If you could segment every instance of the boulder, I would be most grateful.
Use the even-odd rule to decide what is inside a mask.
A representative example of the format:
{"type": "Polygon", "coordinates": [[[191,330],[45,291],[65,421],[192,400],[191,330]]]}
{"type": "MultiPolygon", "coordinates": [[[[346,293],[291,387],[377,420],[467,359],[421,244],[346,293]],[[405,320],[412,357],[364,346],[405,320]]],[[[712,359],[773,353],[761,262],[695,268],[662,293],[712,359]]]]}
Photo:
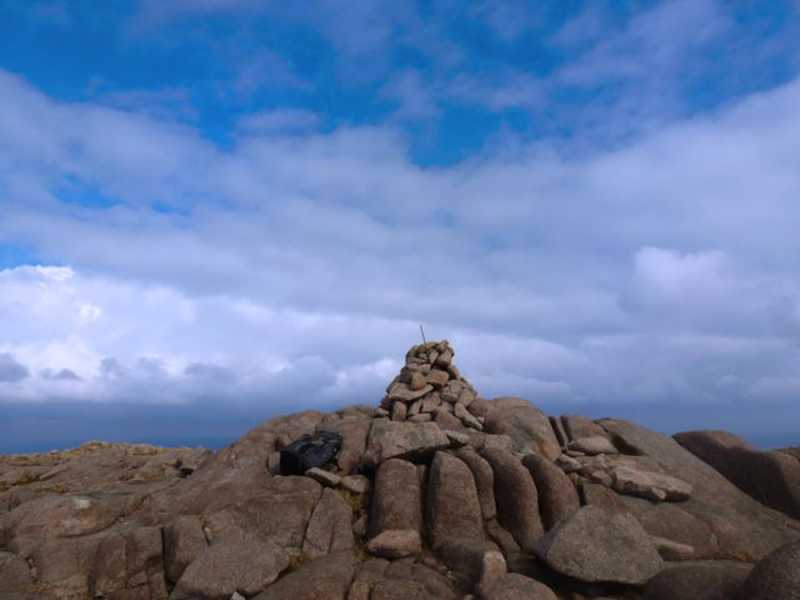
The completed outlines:
{"type": "Polygon", "coordinates": [[[445,452],[437,452],[431,465],[428,480],[426,502],[426,523],[432,546],[436,548],[448,538],[457,537],[462,539],[483,540],[484,536],[482,513],[474,478],[470,469],[462,460],[445,452]]]}
{"type": "Polygon", "coordinates": [[[354,559],[351,551],[333,553],[310,561],[302,565],[297,569],[283,576],[265,591],[255,596],[255,600],[345,600],[354,572],[354,559]]]}
{"type": "Polygon", "coordinates": [[[568,440],[568,442],[582,438],[607,437],[605,430],[599,425],[586,417],[574,415],[565,415],[560,418],[568,440]]]}
{"type": "Polygon", "coordinates": [[[314,558],[342,550],[351,550],[354,545],[352,526],[352,510],[339,493],[326,487],[310,518],[303,543],[302,549],[306,556],[314,558]]]}
{"type": "Polygon", "coordinates": [[[200,519],[193,515],[181,515],[163,529],[164,547],[164,563],[167,580],[176,583],[186,568],[190,564],[205,550],[207,543],[200,519]]]}
{"type": "Polygon", "coordinates": [[[175,600],[228,600],[234,592],[240,591],[249,597],[265,590],[289,565],[289,557],[285,551],[269,541],[246,539],[239,541],[216,544],[209,547],[194,561],[188,567],[178,581],[170,599],[175,600]]]}
{"type": "Polygon", "coordinates": [[[494,475],[491,467],[488,462],[470,447],[464,447],[456,451],[455,455],[465,463],[470,469],[474,478],[477,489],[482,515],[484,520],[489,520],[496,517],[496,503],[494,493],[494,475]]]}
{"type": "Polygon", "coordinates": [[[610,419],[603,419],[598,421],[609,433],[616,445],[627,454],[635,454],[637,458],[646,458],[657,463],[665,473],[678,477],[693,486],[691,499],[681,503],[683,509],[708,525],[718,541],[718,558],[753,561],[759,560],[777,547],[800,538],[800,529],[796,522],[790,522],[786,515],[764,506],[739,489],[708,464],[687,450],[671,438],[626,421],[610,419]]]}
{"type": "Polygon", "coordinates": [[[561,453],[560,446],[547,416],[527,401],[520,398],[507,397],[493,399],[484,427],[488,433],[501,434],[507,434],[512,438],[514,452],[521,454],[536,453],[553,460],[561,453]]]}
{"type": "Polygon", "coordinates": [[[416,530],[412,529],[399,529],[395,530],[386,530],[376,536],[370,540],[366,547],[367,551],[371,554],[383,558],[394,559],[417,555],[421,553],[422,549],[422,545],[420,533],[416,530]]]}
{"type": "Polygon", "coordinates": [[[572,440],[567,446],[569,450],[581,452],[587,455],[610,454],[617,454],[619,451],[605,435],[601,436],[597,435],[589,437],[580,437],[572,440]]]}
{"type": "Polygon", "coordinates": [[[496,449],[483,449],[480,454],[491,466],[494,474],[495,494],[499,522],[514,535],[515,540],[524,549],[530,551],[544,532],[540,516],[537,489],[528,471],[514,455],[507,451],[496,449]]]}
{"type": "Polygon", "coordinates": [[[704,600],[751,600],[751,596],[740,596],[744,582],[753,567],[749,564],[731,561],[696,561],[669,565],[647,583],[644,592],[644,600],[675,600],[679,599],[704,600]]]}
{"type": "Polygon", "coordinates": [[[370,511],[370,538],[388,530],[410,529],[421,532],[422,522],[422,505],[420,481],[415,465],[407,461],[399,459],[390,459],[380,464],[376,472],[374,489],[370,511]]]}
{"type": "Polygon", "coordinates": [[[489,590],[499,578],[506,574],[507,566],[504,556],[493,544],[474,540],[449,538],[439,546],[438,551],[447,566],[461,575],[474,586],[479,593],[483,593],[489,590]]]}
{"type": "Polygon", "coordinates": [[[29,588],[33,581],[28,564],[23,558],[11,553],[0,550],[0,594],[7,592],[21,591],[29,588]]]}
{"type": "Polygon", "coordinates": [[[437,450],[446,449],[449,445],[449,440],[436,423],[420,423],[398,422],[383,420],[374,420],[370,429],[367,444],[366,459],[368,463],[376,466],[385,461],[392,458],[405,458],[411,460],[419,459],[432,456],[437,450]]]}
{"type": "Polygon", "coordinates": [[[611,469],[612,486],[618,493],[633,495],[657,501],[680,501],[687,500],[691,495],[692,489],[691,485],[677,478],[662,474],[640,470],[629,466],[616,466],[611,469]]]}
{"type": "Polygon", "coordinates": [[[624,513],[610,513],[596,507],[588,506],[581,509],[567,520],[563,521],[539,540],[534,549],[537,555],[555,571],[585,582],[611,582],[632,585],[643,585],[662,568],[663,562],[650,537],[632,515],[624,513]]]}
{"type": "Polygon", "coordinates": [[[545,458],[531,453],[523,459],[523,463],[533,478],[538,494],[538,500],[543,524],[546,531],[551,529],[559,522],[569,517],[580,509],[580,501],[575,487],[568,477],[551,461],[545,458]]]}
{"type": "Polygon", "coordinates": [[[112,597],[118,595],[141,596],[153,598],[164,598],[167,594],[164,577],[162,553],[163,549],[161,528],[157,527],[141,527],[133,529],[107,534],[98,545],[91,572],[95,596],[112,597]]]}
{"type": "Polygon", "coordinates": [[[695,431],[676,434],[674,438],[684,447],[714,468],[740,489],[758,501],[796,519],[800,519],[800,462],[782,452],[762,452],[752,447],[740,438],[724,431],[695,431]]]}
{"type": "Polygon", "coordinates": [[[483,597],[486,600],[558,600],[558,598],[550,588],[543,584],[533,579],[517,573],[507,573],[498,579],[483,597]]]}
{"type": "Polygon", "coordinates": [[[743,598],[750,600],[800,600],[800,540],[781,547],[757,563],[744,584],[743,598]]]}
{"type": "Polygon", "coordinates": [[[284,548],[301,548],[309,522],[322,494],[322,486],[310,478],[294,476],[284,477],[269,478],[257,494],[244,501],[233,503],[220,510],[204,515],[206,537],[214,544],[227,540],[236,541],[244,538],[255,537],[273,542],[284,548]]]}

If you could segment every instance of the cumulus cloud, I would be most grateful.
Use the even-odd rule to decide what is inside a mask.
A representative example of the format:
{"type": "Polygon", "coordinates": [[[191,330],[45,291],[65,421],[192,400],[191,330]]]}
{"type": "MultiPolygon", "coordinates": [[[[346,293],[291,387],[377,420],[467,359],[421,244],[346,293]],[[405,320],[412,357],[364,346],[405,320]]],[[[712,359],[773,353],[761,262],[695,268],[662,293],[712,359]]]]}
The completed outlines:
{"type": "Polygon", "coordinates": [[[800,137],[800,84],[794,81],[703,118],[681,122],[617,149],[574,154],[552,142],[525,143],[515,156],[489,151],[451,167],[423,168],[409,160],[407,139],[391,127],[346,127],[299,136],[265,135],[244,128],[230,148],[222,148],[194,128],[119,109],[55,101],[19,78],[3,74],[0,83],[1,241],[28,246],[61,265],[0,270],[0,351],[28,369],[28,376],[0,389],[5,400],[101,401],[169,406],[195,403],[282,407],[377,401],[423,322],[430,337],[452,339],[460,367],[486,395],[519,393],[543,402],[680,402],[787,401],[799,361],[800,283],[788,257],[796,254],[796,202],[800,189],[796,142],[800,137]],[[92,207],[69,202],[66,183],[106,201],[92,207]]]}

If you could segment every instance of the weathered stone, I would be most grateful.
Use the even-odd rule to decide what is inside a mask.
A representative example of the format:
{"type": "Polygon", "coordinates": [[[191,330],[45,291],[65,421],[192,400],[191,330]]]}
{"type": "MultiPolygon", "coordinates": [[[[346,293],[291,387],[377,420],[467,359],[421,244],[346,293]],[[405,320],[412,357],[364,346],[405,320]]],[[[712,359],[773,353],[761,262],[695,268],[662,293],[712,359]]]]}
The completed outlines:
{"type": "Polygon", "coordinates": [[[530,403],[520,398],[505,397],[492,400],[492,408],[486,417],[485,429],[488,433],[507,434],[513,439],[514,451],[520,454],[538,453],[552,460],[561,453],[560,447],[547,417],[530,403]]]}
{"type": "Polygon", "coordinates": [[[438,394],[432,393],[422,399],[421,404],[420,412],[425,413],[431,413],[435,411],[442,403],[441,398],[438,394]]]}
{"type": "Polygon", "coordinates": [[[393,530],[412,529],[421,533],[422,519],[422,505],[420,483],[416,467],[412,463],[398,459],[391,459],[381,463],[377,470],[370,514],[370,536],[374,537],[387,530],[393,530]]]}
{"type": "Polygon", "coordinates": [[[193,562],[188,566],[179,580],[170,598],[172,600],[195,600],[199,598],[206,600],[228,600],[234,592],[240,591],[249,596],[255,595],[267,588],[289,564],[289,558],[285,551],[269,541],[249,539],[238,542],[221,543],[210,546],[193,562]]]}
{"type": "Polygon", "coordinates": [[[666,561],[684,561],[696,558],[693,546],[673,541],[673,540],[656,536],[651,536],[651,539],[662,558],[666,561]]]}
{"type": "Polygon", "coordinates": [[[459,395],[457,402],[462,405],[466,408],[469,407],[476,398],[475,394],[472,390],[468,389],[463,389],[459,395]]]}
{"type": "Polygon", "coordinates": [[[751,600],[752,596],[741,596],[743,584],[752,569],[751,564],[729,561],[695,561],[668,565],[665,569],[648,581],[644,591],[644,600],[676,600],[680,599],[703,600],[751,600]]]}
{"type": "Polygon", "coordinates": [[[683,501],[690,497],[692,490],[691,485],[677,478],[657,473],[641,471],[631,467],[617,466],[611,470],[612,486],[619,493],[639,496],[658,501],[664,500],[673,501],[683,501]]]}
{"type": "Polygon", "coordinates": [[[316,467],[306,471],[305,476],[309,477],[321,484],[328,487],[335,487],[339,485],[342,478],[334,473],[316,467]]]}
{"type": "Polygon", "coordinates": [[[365,460],[374,466],[391,458],[404,458],[415,459],[433,455],[438,450],[449,447],[449,441],[447,437],[435,423],[415,423],[374,420],[372,424],[368,439],[365,460]]]}
{"type": "Polygon", "coordinates": [[[515,456],[504,450],[483,448],[480,453],[491,466],[494,474],[494,488],[499,522],[513,534],[518,544],[524,549],[529,551],[533,549],[537,541],[544,533],[539,511],[537,491],[534,482],[527,470],[515,456]]]}
{"type": "Polygon", "coordinates": [[[461,420],[452,415],[447,409],[452,407],[448,404],[444,404],[437,409],[434,414],[436,423],[441,429],[446,430],[464,431],[466,429],[461,420]]]}
{"type": "Polygon", "coordinates": [[[724,431],[696,431],[676,434],[674,438],[684,447],[714,468],[740,489],[758,501],[796,519],[800,519],[800,462],[784,453],[778,452],[763,452],[754,448],[738,437],[724,431]]]}
{"type": "Polygon", "coordinates": [[[618,454],[618,450],[606,436],[593,436],[591,437],[583,437],[572,440],[567,446],[569,450],[581,452],[587,455],[610,454],[618,454]]]}
{"type": "Polygon", "coordinates": [[[408,403],[423,397],[434,389],[432,385],[426,385],[422,388],[417,390],[413,390],[406,384],[398,382],[391,386],[387,397],[390,402],[394,402],[398,401],[408,403]]]}
{"type": "Polygon", "coordinates": [[[407,419],[409,421],[413,423],[423,423],[432,421],[433,416],[429,413],[419,413],[407,419]]]}
{"type": "Polygon", "coordinates": [[[568,442],[582,438],[594,437],[598,436],[603,437],[607,437],[606,431],[599,425],[586,417],[574,415],[563,415],[560,419],[564,428],[568,442]]]}
{"type": "Polygon", "coordinates": [[[583,505],[594,506],[609,512],[627,512],[626,506],[621,497],[616,492],[601,484],[586,481],[582,481],[580,485],[580,493],[583,505]]]}
{"type": "Polygon", "coordinates": [[[28,565],[25,559],[14,554],[0,550],[0,594],[8,592],[21,592],[29,588],[33,581],[28,565]]]}
{"type": "Polygon", "coordinates": [[[650,538],[633,515],[622,513],[610,513],[596,507],[588,506],[581,509],[570,518],[562,522],[544,536],[535,547],[536,554],[553,569],[563,574],[587,582],[614,582],[635,585],[643,585],[661,569],[663,562],[650,538]]]}
{"type": "Polygon", "coordinates": [[[420,413],[422,405],[422,399],[419,399],[410,404],[407,414],[407,418],[410,419],[414,416],[418,415],[420,413]]]}
{"type": "Polygon", "coordinates": [[[551,529],[559,522],[569,517],[580,509],[579,497],[575,487],[566,475],[551,461],[545,458],[531,453],[523,459],[523,463],[533,478],[538,494],[538,500],[543,524],[546,531],[551,529]]]}
{"type": "Polygon", "coordinates": [[[446,348],[440,352],[435,362],[437,366],[445,368],[445,369],[451,365],[453,358],[453,352],[450,348],[446,348]]]}
{"type": "MultiPolygon", "coordinates": [[[[340,472],[346,475],[352,473],[362,464],[366,446],[366,441],[370,426],[371,419],[354,416],[349,418],[345,418],[326,426],[326,430],[337,433],[342,436],[342,446],[336,457],[336,463],[340,472]]],[[[374,416],[379,416],[380,409],[375,409],[374,416]]]]}
{"type": "Polygon", "coordinates": [[[681,545],[690,546],[693,550],[692,559],[696,560],[701,559],[714,558],[718,556],[718,546],[716,537],[707,523],[684,510],[682,505],[671,503],[656,503],[640,498],[628,496],[620,496],[603,487],[607,493],[611,494],[617,503],[616,508],[620,510],[625,510],[634,515],[649,535],[670,540],[681,545]]]}
{"type": "Polygon", "coordinates": [[[426,522],[432,545],[435,549],[447,539],[454,537],[473,540],[484,540],[484,534],[480,503],[474,478],[470,469],[465,462],[454,456],[443,452],[438,452],[432,463],[428,479],[426,503],[426,522]]]}
{"type": "Polygon", "coordinates": [[[163,534],[164,542],[164,562],[166,579],[173,583],[177,582],[187,566],[193,562],[205,549],[207,544],[200,519],[196,516],[190,515],[180,515],[171,524],[164,528],[163,534]]]}
{"type": "Polygon", "coordinates": [[[487,461],[471,448],[465,447],[456,451],[455,455],[465,463],[470,469],[474,478],[477,490],[482,515],[484,520],[495,519],[497,512],[494,491],[494,474],[491,467],[487,461]]]}
{"type": "Polygon", "coordinates": [[[352,526],[352,512],[350,507],[340,494],[329,488],[325,488],[320,499],[311,516],[304,538],[302,549],[307,556],[314,558],[338,551],[352,549],[354,545],[352,526]]]}
{"type": "Polygon", "coordinates": [[[515,540],[512,534],[506,529],[495,519],[490,519],[485,522],[485,526],[488,537],[498,546],[506,557],[520,553],[521,549],[519,545],[515,540]]]}
{"type": "Polygon", "coordinates": [[[456,539],[450,538],[439,547],[439,552],[446,565],[459,573],[474,585],[479,593],[483,593],[491,588],[501,577],[507,573],[507,567],[505,559],[500,551],[490,543],[474,540],[456,539]]]}
{"type": "Polygon", "coordinates": [[[482,431],[483,427],[476,417],[473,416],[462,403],[459,402],[454,405],[454,416],[459,419],[465,426],[482,431]]]}
{"type": "Polygon", "coordinates": [[[408,383],[409,387],[412,391],[418,391],[424,388],[427,384],[426,378],[424,374],[418,371],[411,371],[409,375],[409,379],[408,383]]]}
{"type": "Polygon", "coordinates": [[[486,418],[491,410],[492,405],[489,401],[484,398],[476,397],[474,401],[469,404],[468,409],[476,418],[486,418]]]}
{"type": "Polygon", "coordinates": [[[392,406],[391,411],[391,417],[392,421],[405,421],[407,412],[407,407],[405,403],[400,401],[395,401],[392,406]]]}
{"type": "Polygon", "coordinates": [[[351,475],[342,478],[340,485],[342,489],[344,489],[355,494],[364,494],[368,492],[370,488],[370,482],[368,478],[362,475],[351,475]]]}
{"type": "Polygon", "coordinates": [[[744,592],[742,597],[748,600],[797,600],[800,596],[800,540],[781,547],[757,563],[744,584],[744,592]]]}
{"type": "Polygon", "coordinates": [[[486,600],[558,600],[558,598],[550,588],[543,584],[533,579],[517,573],[507,573],[495,581],[493,585],[483,597],[486,600]]]}
{"type": "Polygon", "coordinates": [[[99,543],[92,568],[92,577],[95,595],[110,597],[117,595],[125,595],[164,598],[167,594],[164,578],[162,553],[163,549],[161,530],[157,527],[142,527],[108,535],[99,543]]]}
{"type": "Polygon", "coordinates": [[[680,445],[673,439],[626,421],[603,419],[598,421],[610,434],[616,445],[627,454],[634,454],[656,461],[668,473],[673,474],[693,486],[691,498],[681,504],[683,509],[709,525],[718,542],[718,558],[732,558],[738,560],[758,560],[779,546],[798,538],[798,530],[786,521],[786,516],[765,507],[743,492],[709,465],[698,458],[680,445]]]}
{"type": "Polygon", "coordinates": [[[434,368],[426,376],[426,383],[433,386],[434,388],[439,389],[443,388],[447,383],[450,377],[447,371],[434,368]]]}
{"type": "Polygon", "coordinates": [[[451,447],[457,448],[465,446],[469,444],[470,440],[469,435],[465,433],[452,430],[444,430],[444,433],[447,435],[451,442],[451,447]]]}
{"type": "Polygon", "coordinates": [[[287,574],[274,583],[264,592],[256,596],[254,600],[345,600],[346,595],[353,577],[354,569],[354,559],[351,551],[335,553],[315,559],[302,565],[298,569],[287,574]]]}
{"type": "Polygon", "coordinates": [[[399,529],[397,530],[386,530],[376,536],[370,540],[366,547],[369,553],[379,557],[394,559],[417,555],[421,553],[422,549],[422,544],[420,534],[417,530],[411,529],[399,529]]]}

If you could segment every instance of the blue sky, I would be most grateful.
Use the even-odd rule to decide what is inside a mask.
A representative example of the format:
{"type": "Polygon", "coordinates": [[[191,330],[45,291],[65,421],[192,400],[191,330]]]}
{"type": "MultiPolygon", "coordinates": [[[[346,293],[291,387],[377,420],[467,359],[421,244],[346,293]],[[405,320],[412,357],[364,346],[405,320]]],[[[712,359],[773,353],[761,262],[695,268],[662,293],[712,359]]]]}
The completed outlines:
{"type": "Polygon", "coordinates": [[[86,436],[147,437],[148,421],[180,415],[188,425],[173,436],[196,440],[229,437],[274,411],[377,401],[423,322],[430,336],[454,341],[462,369],[485,395],[519,394],[554,411],[631,415],[661,430],[724,426],[764,443],[795,433],[800,419],[800,290],[797,232],[800,218],[800,5],[794,0],[758,3],[699,0],[529,3],[510,0],[343,3],[317,0],[295,7],[251,0],[157,0],[82,2],[0,0],[0,320],[0,401],[8,417],[0,425],[8,449],[78,441],[86,436]]]}

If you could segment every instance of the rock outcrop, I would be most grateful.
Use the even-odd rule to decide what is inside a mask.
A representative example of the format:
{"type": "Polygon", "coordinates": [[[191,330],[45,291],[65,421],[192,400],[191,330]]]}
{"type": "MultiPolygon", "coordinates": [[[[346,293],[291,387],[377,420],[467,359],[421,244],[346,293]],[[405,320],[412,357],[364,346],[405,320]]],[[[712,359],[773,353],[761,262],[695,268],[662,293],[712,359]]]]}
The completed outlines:
{"type": "Polygon", "coordinates": [[[668,437],[625,421],[568,416],[547,416],[527,401],[516,397],[482,398],[454,365],[454,351],[447,342],[432,342],[413,347],[379,407],[351,406],[328,414],[312,410],[269,420],[220,452],[93,442],[71,451],[0,457],[0,600],[215,600],[333,600],[590,599],[796,599],[800,524],[794,508],[796,448],[764,454],[725,434],[700,432],[668,437]],[[325,462],[296,474],[299,462],[282,460],[300,439],[314,447],[336,440],[335,452],[319,451],[325,462]]]}

